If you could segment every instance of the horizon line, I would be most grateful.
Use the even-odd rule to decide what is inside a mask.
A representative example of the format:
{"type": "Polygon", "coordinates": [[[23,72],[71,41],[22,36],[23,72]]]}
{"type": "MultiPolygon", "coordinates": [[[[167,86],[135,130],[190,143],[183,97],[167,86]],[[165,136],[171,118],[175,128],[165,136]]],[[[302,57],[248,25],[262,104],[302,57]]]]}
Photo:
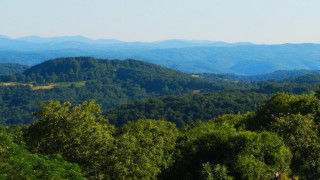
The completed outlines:
{"type": "Polygon", "coordinates": [[[224,43],[231,44],[246,43],[254,45],[276,45],[295,44],[320,44],[320,42],[292,42],[272,43],[260,43],[248,41],[226,41],[220,40],[200,39],[195,39],[171,38],[159,40],[149,41],[131,41],[123,40],[115,38],[92,38],[87,36],[81,35],[68,35],[50,36],[30,35],[16,37],[0,34],[0,38],[7,38],[13,40],[21,40],[26,41],[28,40],[23,40],[23,38],[33,37],[43,39],[57,38],[70,37],[78,37],[94,41],[105,40],[113,40],[118,41],[121,43],[153,43],[169,41],[174,41],[172,40],[181,41],[196,41],[200,42],[202,41],[206,41],[209,43],[224,43]]]}

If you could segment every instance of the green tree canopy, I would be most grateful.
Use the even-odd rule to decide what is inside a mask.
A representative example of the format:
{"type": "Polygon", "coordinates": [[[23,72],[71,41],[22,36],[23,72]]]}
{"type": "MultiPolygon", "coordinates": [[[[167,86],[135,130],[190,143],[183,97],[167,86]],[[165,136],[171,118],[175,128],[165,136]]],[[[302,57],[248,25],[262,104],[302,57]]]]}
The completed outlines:
{"type": "Polygon", "coordinates": [[[35,121],[27,130],[25,134],[25,141],[32,152],[44,154],[53,154],[57,153],[62,155],[67,161],[78,163],[81,167],[86,175],[89,176],[102,177],[101,165],[103,160],[102,154],[109,150],[112,145],[113,141],[112,133],[114,132],[114,127],[108,124],[106,119],[100,116],[100,106],[93,101],[87,101],[70,109],[71,103],[67,102],[62,104],[57,101],[50,101],[46,103],[41,103],[39,112],[35,113],[39,118],[39,120],[35,121]]]}
{"type": "Polygon", "coordinates": [[[111,158],[112,165],[110,167],[111,174],[113,179],[155,179],[161,171],[168,168],[172,165],[178,131],[174,124],[163,120],[158,120],[142,119],[135,122],[130,122],[119,129],[117,140],[111,158]]]}
{"type": "Polygon", "coordinates": [[[296,95],[291,95],[287,93],[276,93],[271,99],[264,104],[260,106],[256,114],[256,117],[252,119],[252,121],[248,123],[248,128],[252,130],[263,129],[267,128],[275,119],[275,118],[290,114],[299,114],[305,115],[311,113],[315,114],[320,108],[320,102],[314,94],[296,95]]]}
{"type": "Polygon", "coordinates": [[[292,172],[303,178],[310,179],[320,179],[320,145],[319,130],[320,126],[314,122],[314,115],[312,114],[305,115],[297,114],[291,114],[276,118],[276,121],[271,124],[270,130],[275,132],[279,134],[284,140],[285,144],[289,147],[292,152],[293,156],[291,166],[292,172]]]}
{"type": "MultiPolygon", "coordinates": [[[[289,150],[281,139],[277,134],[266,132],[259,133],[240,130],[239,131],[234,128],[232,123],[222,122],[218,123],[214,121],[207,122],[199,122],[189,127],[186,127],[184,131],[184,135],[181,140],[178,147],[181,154],[172,170],[168,175],[170,177],[175,177],[175,179],[186,179],[184,178],[198,179],[201,177],[200,173],[204,167],[203,164],[209,162],[211,165],[211,170],[217,168],[216,171],[223,171],[222,175],[226,177],[232,177],[236,179],[268,179],[272,178],[275,172],[280,171],[284,173],[288,173],[291,156],[289,150]],[[218,167],[218,165],[223,167],[218,167]]],[[[230,116],[226,116],[226,119],[230,119],[230,116]]],[[[239,120],[239,117],[234,118],[239,120]]]]}
{"type": "Polygon", "coordinates": [[[5,133],[0,133],[0,179],[57,179],[85,179],[82,175],[80,169],[78,165],[74,164],[64,161],[60,155],[44,156],[40,155],[32,154],[25,149],[23,145],[19,145],[14,143],[11,137],[5,133]]]}

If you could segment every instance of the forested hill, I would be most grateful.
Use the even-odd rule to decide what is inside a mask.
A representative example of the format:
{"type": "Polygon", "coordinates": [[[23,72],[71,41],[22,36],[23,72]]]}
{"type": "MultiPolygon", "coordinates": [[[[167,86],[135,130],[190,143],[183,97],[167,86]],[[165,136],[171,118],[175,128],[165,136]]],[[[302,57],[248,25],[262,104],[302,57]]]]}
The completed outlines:
{"type": "Polygon", "coordinates": [[[176,98],[167,98],[155,100],[161,104],[152,105],[154,100],[135,104],[122,107],[113,111],[110,120],[117,125],[121,125],[130,119],[129,117],[139,118],[143,117],[158,118],[165,118],[175,123],[179,126],[182,126],[200,118],[204,120],[210,119],[225,113],[234,113],[255,110],[258,104],[264,101],[270,94],[281,91],[299,94],[313,92],[319,82],[316,78],[310,77],[308,75],[285,82],[273,82],[275,81],[254,83],[250,82],[220,81],[212,82],[174,70],[141,61],[131,60],[113,60],[97,59],[89,57],[78,57],[74,58],[61,58],[50,60],[27,69],[23,74],[9,75],[0,75],[0,124],[4,125],[22,123],[26,124],[33,121],[31,114],[38,110],[39,103],[43,101],[52,100],[69,101],[73,104],[78,104],[84,101],[94,99],[101,106],[103,111],[138,100],[156,97],[180,95],[191,95],[201,93],[212,92],[208,95],[203,95],[176,97],[177,101],[170,102],[176,98]],[[134,108],[140,113],[133,116],[129,115],[134,108]],[[195,103],[192,105],[184,106],[180,106],[181,103],[195,103]],[[294,81],[300,79],[298,84],[294,81]],[[119,117],[119,112],[123,113],[119,117]],[[141,105],[136,108],[135,105],[141,105]]]}
{"type": "Polygon", "coordinates": [[[206,121],[217,117],[226,114],[246,113],[246,112],[255,110],[271,96],[263,93],[258,93],[251,91],[238,91],[224,92],[218,91],[220,92],[214,92],[202,94],[178,96],[171,96],[137,101],[109,110],[104,113],[111,123],[120,126],[127,123],[129,121],[135,121],[139,119],[164,119],[174,123],[179,127],[182,127],[198,120],[206,121]]]}
{"type": "Polygon", "coordinates": [[[55,99],[63,101],[70,101],[75,104],[81,103],[82,101],[94,99],[100,104],[104,110],[136,100],[153,97],[158,97],[168,95],[190,94],[216,90],[232,89],[235,84],[230,84],[212,83],[189,75],[184,73],[148,63],[134,60],[112,60],[96,59],[88,57],[79,57],[75,58],[61,58],[47,61],[41,64],[34,66],[27,70],[21,75],[4,75],[0,76],[0,124],[30,123],[32,120],[31,113],[37,110],[39,103],[46,100],[55,99]]]}
{"type": "Polygon", "coordinates": [[[320,138],[319,134],[320,124],[320,87],[316,90],[314,85],[320,81],[319,75],[307,75],[286,81],[250,82],[223,81],[219,82],[209,82],[194,76],[154,65],[133,60],[120,61],[95,59],[86,57],[62,58],[49,61],[31,68],[20,75],[0,75],[0,179],[153,179],[233,179],[264,180],[273,179],[276,172],[280,173],[282,179],[320,179],[320,138]],[[315,89],[315,93],[296,95],[285,93],[277,93],[262,105],[258,105],[264,101],[275,91],[287,91],[305,93],[315,89]],[[106,112],[107,118],[101,114],[100,103],[103,110],[143,98],[150,98],[116,108],[106,112]],[[22,125],[2,127],[2,125],[33,122],[30,116],[33,111],[37,118],[35,122],[27,126],[22,125]],[[241,114],[221,115],[227,113],[245,112],[253,109],[258,110],[241,114]],[[39,103],[52,98],[68,102],[51,101],[39,103]],[[171,94],[169,97],[151,98],[171,94]],[[117,128],[109,122],[122,126],[117,128]],[[84,100],[96,99],[98,104],[93,101],[84,100]],[[211,93],[195,94],[200,92],[211,93]]]}
{"type": "Polygon", "coordinates": [[[93,84],[98,83],[104,85],[110,85],[119,84],[122,88],[124,84],[134,84],[134,86],[145,89],[148,93],[154,91],[163,95],[168,94],[177,94],[189,92],[195,90],[201,90],[199,91],[207,90],[220,89],[221,87],[216,86],[209,82],[208,81],[193,77],[187,74],[149,63],[135,60],[113,60],[97,59],[89,57],[76,57],[74,58],[61,58],[50,60],[38,65],[32,67],[26,70],[22,75],[6,76],[1,76],[0,78],[2,82],[7,82],[14,81],[24,83],[35,82],[39,84],[44,84],[60,82],[86,82],[86,84],[93,84]]]}
{"type": "Polygon", "coordinates": [[[61,58],[44,62],[44,63],[34,66],[24,72],[23,74],[28,79],[32,81],[36,81],[39,83],[50,82],[66,82],[83,81],[94,80],[101,81],[106,84],[123,81],[127,83],[129,81],[144,87],[148,90],[153,90],[157,91],[168,88],[169,90],[182,89],[187,90],[208,88],[212,85],[206,81],[191,77],[190,75],[153,64],[135,60],[112,60],[98,59],[87,57],[78,57],[74,58],[61,58]]]}
{"type": "Polygon", "coordinates": [[[0,75],[3,74],[10,74],[21,73],[27,69],[28,67],[28,66],[15,63],[0,63],[0,75]]]}
{"type": "MultiPolygon", "coordinates": [[[[294,94],[304,94],[313,92],[320,83],[320,74],[308,74],[295,78],[290,78],[279,80],[273,80],[257,82],[241,82],[247,85],[247,90],[223,91],[217,91],[209,93],[181,96],[173,96],[136,101],[107,111],[104,113],[113,124],[120,126],[130,121],[146,118],[157,119],[165,119],[176,124],[179,127],[189,124],[200,119],[206,121],[217,117],[224,114],[230,114],[243,113],[256,110],[258,106],[267,100],[271,94],[278,92],[288,92],[294,94]]],[[[215,81],[225,85],[232,82],[236,83],[238,82],[221,75],[219,76],[213,77],[215,81]]]]}

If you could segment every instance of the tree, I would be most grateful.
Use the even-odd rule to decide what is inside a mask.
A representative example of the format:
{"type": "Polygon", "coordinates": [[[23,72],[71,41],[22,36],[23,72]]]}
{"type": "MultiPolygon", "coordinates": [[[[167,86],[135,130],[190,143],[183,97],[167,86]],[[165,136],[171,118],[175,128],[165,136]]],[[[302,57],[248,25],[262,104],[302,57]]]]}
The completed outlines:
{"type": "Polygon", "coordinates": [[[296,114],[300,113],[300,114],[304,115],[312,113],[316,113],[320,108],[320,102],[313,94],[297,95],[291,95],[287,93],[277,93],[265,104],[261,105],[257,112],[255,117],[251,119],[248,123],[248,128],[252,130],[267,129],[270,124],[275,121],[275,118],[290,114],[296,114]]]}
{"type": "Polygon", "coordinates": [[[25,141],[32,152],[44,154],[60,154],[67,160],[71,162],[78,163],[86,176],[93,176],[97,178],[102,178],[103,176],[101,168],[104,158],[102,157],[110,148],[113,142],[112,134],[114,131],[114,127],[108,124],[106,119],[100,116],[100,106],[93,101],[87,101],[70,109],[71,103],[67,102],[61,104],[57,101],[50,101],[46,103],[41,103],[39,112],[34,114],[39,117],[39,120],[35,121],[27,130],[25,134],[25,141]]]}
{"type": "Polygon", "coordinates": [[[174,124],[163,120],[158,120],[142,119],[135,122],[130,122],[120,129],[118,133],[120,134],[117,139],[116,144],[110,159],[111,159],[112,164],[109,168],[113,179],[155,179],[161,171],[170,167],[173,162],[173,157],[178,131],[174,124]]]}
{"type": "Polygon", "coordinates": [[[78,165],[67,162],[59,155],[44,156],[40,155],[32,154],[26,150],[23,144],[19,145],[15,144],[10,136],[5,133],[0,133],[0,179],[85,179],[82,175],[80,169],[78,165]]]}
{"type": "Polygon", "coordinates": [[[320,145],[319,130],[320,126],[314,122],[314,115],[310,114],[306,115],[296,114],[291,114],[276,118],[276,121],[271,124],[271,130],[279,134],[283,138],[286,145],[291,149],[293,156],[291,166],[294,174],[298,175],[303,178],[310,179],[320,179],[320,156],[319,158],[320,150],[320,145]]]}
{"type": "Polygon", "coordinates": [[[227,168],[225,166],[221,166],[220,164],[213,166],[208,162],[202,165],[202,168],[201,173],[202,179],[207,180],[232,180],[233,178],[227,174],[228,172],[227,168]]]}
{"type": "MultiPolygon", "coordinates": [[[[204,170],[203,164],[208,162],[213,165],[219,165],[228,169],[229,172],[224,174],[236,179],[268,179],[272,178],[275,172],[280,171],[286,173],[289,171],[289,166],[291,157],[289,150],[277,134],[268,132],[263,132],[259,133],[234,129],[234,122],[221,122],[222,118],[217,121],[201,122],[196,123],[189,127],[186,127],[183,131],[183,135],[178,146],[178,152],[181,152],[171,172],[172,173],[167,176],[176,179],[198,179],[202,176],[198,172],[204,170]]],[[[226,119],[241,119],[238,114],[234,118],[226,117],[226,119]]],[[[206,173],[213,176],[212,172],[207,168],[206,173]]],[[[224,169],[217,167],[220,173],[224,169]]],[[[211,170],[216,168],[211,168],[211,170]]]]}

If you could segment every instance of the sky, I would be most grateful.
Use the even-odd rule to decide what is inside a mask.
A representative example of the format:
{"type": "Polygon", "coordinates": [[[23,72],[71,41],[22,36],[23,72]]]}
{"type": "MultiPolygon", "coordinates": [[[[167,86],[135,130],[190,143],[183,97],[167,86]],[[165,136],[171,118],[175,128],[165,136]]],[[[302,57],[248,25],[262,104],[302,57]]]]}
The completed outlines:
{"type": "Polygon", "coordinates": [[[0,34],[13,38],[34,35],[44,37],[67,36],[80,35],[95,39],[116,39],[124,41],[143,41],[147,42],[171,39],[206,40],[232,42],[248,42],[269,44],[292,43],[320,43],[320,0],[315,0],[0,0],[0,34]]]}

